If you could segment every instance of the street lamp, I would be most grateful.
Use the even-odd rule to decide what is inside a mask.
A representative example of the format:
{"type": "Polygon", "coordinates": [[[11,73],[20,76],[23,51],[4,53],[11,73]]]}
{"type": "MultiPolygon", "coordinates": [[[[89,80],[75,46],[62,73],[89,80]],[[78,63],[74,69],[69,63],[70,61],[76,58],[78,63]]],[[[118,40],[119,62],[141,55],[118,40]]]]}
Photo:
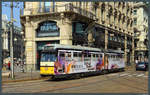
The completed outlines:
{"type": "Polygon", "coordinates": [[[21,35],[22,39],[21,40],[21,45],[22,43],[21,48],[21,67],[22,67],[21,71],[24,72],[24,67],[23,69],[24,63],[23,59],[24,61],[24,52],[23,54],[24,50],[23,52],[24,44],[24,32],[22,30],[21,35]]]}

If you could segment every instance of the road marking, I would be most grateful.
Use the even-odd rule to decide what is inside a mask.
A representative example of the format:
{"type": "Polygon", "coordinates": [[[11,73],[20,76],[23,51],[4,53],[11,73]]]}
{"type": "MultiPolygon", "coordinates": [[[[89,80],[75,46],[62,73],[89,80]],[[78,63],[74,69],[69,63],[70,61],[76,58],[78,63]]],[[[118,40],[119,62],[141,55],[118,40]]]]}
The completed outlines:
{"type": "Polygon", "coordinates": [[[126,73],[124,74],[119,75],[121,76],[129,75],[126,73]]]}
{"type": "Polygon", "coordinates": [[[110,74],[107,76],[114,76],[119,74],[110,74]]]}
{"type": "Polygon", "coordinates": [[[134,75],[139,75],[137,74],[131,74],[134,75]]]}
{"type": "Polygon", "coordinates": [[[133,75],[129,75],[127,76],[131,76],[133,75]]]}
{"type": "Polygon", "coordinates": [[[140,74],[138,75],[137,76],[137,77],[144,76],[144,74],[140,74]]]}

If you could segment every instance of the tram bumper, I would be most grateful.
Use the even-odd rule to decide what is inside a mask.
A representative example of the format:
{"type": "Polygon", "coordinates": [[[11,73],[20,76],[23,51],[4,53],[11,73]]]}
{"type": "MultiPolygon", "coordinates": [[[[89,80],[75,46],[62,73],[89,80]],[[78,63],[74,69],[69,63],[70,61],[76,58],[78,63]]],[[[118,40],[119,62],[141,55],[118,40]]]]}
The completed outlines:
{"type": "Polygon", "coordinates": [[[43,75],[54,75],[55,74],[54,71],[54,67],[40,67],[40,74],[43,75]]]}

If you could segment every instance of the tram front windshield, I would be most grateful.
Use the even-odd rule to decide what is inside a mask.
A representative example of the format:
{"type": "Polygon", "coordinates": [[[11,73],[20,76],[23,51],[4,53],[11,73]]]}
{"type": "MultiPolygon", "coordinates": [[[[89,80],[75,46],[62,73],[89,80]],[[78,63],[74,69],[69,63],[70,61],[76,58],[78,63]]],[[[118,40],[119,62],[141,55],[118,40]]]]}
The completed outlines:
{"type": "Polygon", "coordinates": [[[56,60],[56,54],[54,53],[42,53],[41,56],[41,62],[55,62],[56,60]]]}

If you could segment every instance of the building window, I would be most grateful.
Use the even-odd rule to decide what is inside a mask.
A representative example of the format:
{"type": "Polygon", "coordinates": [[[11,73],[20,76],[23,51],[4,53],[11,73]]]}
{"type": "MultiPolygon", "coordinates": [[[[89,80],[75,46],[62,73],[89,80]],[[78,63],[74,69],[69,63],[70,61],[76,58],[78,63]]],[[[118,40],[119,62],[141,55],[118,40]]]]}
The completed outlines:
{"type": "Polygon", "coordinates": [[[137,15],[137,10],[134,10],[133,13],[135,15],[137,15]]]}
{"type": "Polygon", "coordinates": [[[59,27],[58,27],[56,22],[52,21],[46,21],[44,22],[39,24],[39,26],[37,30],[37,37],[44,37],[55,36],[59,36],[59,27]]]}
{"type": "Polygon", "coordinates": [[[73,26],[74,32],[78,34],[84,34],[86,28],[86,24],[84,23],[76,22],[78,23],[74,23],[73,26]]]}
{"type": "Polygon", "coordinates": [[[105,4],[103,3],[101,7],[102,7],[101,10],[101,20],[105,21],[104,20],[104,14],[105,8],[105,4]]]}
{"type": "Polygon", "coordinates": [[[133,20],[134,25],[137,25],[137,18],[134,18],[134,22],[133,20]]]}
{"type": "Polygon", "coordinates": [[[50,8],[51,2],[44,2],[45,12],[50,12],[50,8]]]}
{"type": "Polygon", "coordinates": [[[121,4],[121,2],[118,3],[118,8],[120,8],[121,4]]]}

